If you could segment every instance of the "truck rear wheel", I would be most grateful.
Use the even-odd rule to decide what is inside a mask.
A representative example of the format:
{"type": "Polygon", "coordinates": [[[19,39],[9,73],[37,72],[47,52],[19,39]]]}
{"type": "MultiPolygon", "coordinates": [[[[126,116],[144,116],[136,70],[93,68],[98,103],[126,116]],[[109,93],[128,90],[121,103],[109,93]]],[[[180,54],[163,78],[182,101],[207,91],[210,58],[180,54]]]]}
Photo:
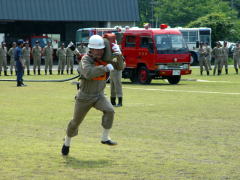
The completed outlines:
{"type": "Polygon", "coordinates": [[[139,68],[138,73],[138,82],[141,84],[150,84],[152,79],[152,78],[149,73],[149,70],[144,66],[143,66],[139,68]]]}
{"type": "Polygon", "coordinates": [[[167,78],[169,83],[172,84],[178,84],[181,78],[181,76],[171,76],[167,78]]]}

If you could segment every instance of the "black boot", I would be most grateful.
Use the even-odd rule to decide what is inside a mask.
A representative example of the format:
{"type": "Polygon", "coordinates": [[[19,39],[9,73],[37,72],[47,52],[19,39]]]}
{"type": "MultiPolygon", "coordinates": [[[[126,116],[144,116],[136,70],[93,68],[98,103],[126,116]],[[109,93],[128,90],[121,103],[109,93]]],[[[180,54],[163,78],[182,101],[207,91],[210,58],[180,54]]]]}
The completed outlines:
{"type": "Polygon", "coordinates": [[[236,67],[235,71],[236,69],[236,74],[238,74],[238,69],[236,67]]]}
{"type": "Polygon", "coordinates": [[[19,87],[23,86],[22,85],[21,81],[17,81],[17,86],[19,87]]]}
{"type": "Polygon", "coordinates": [[[226,74],[228,74],[228,69],[225,69],[226,74]]]}
{"type": "Polygon", "coordinates": [[[62,76],[64,74],[64,70],[62,70],[61,72],[62,76]]]}
{"type": "Polygon", "coordinates": [[[13,74],[13,71],[11,69],[10,73],[12,77],[13,74]]]}
{"type": "Polygon", "coordinates": [[[47,70],[45,70],[45,75],[47,75],[47,70]]]}
{"type": "Polygon", "coordinates": [[[32,70],[34,71],[34,75],[36,75],[36,70],[32,70]]]}
{"type": "Polygon", "coordinates": [[[58,75],[60,75],[60,70],[58,70],[58,75]]]}
{"type": "Polygon", "coordinates": [[[218,75],[221,75],[221,70],[218,70],[218,75]]]}
{"type": "Polygon", "coordinates": [[[201,69],[200,73],[202,76],[203,71],[201,69]]]}
{"type": "Polygon", "coordinates": [[[52,75],[52,70],[49,70],[49,74],[52,75]]]}
{"type": "Polygon", "coordinates": [[[0,72],[0,77],[1,75],[1,70],[0,72]]]}
{"type": "Polygon", "coordinates": [[[209,71],[207,71],[207,75],[209,76],[209,71]]]}
{"type": "Polygon", "coordinates": [[[69,74],[69,70],[66,70],[67,74],[69,74]]]}
{"type": "Polygon", "coordinates": [[[27,70],[27,75],[30,75],[30,70],[27,70]]]}
{"type": "Polygon", "coordinates": [[[4,71],[4,75],[7,76],[7,71],[4,71]]]}
{"type": "Polygon", "coordinates": [[[38,75],[41,75],[41,72],[39,68],[38,71],[38,75]]]}
{"type": "Polygon", "coordinates": [[[213,75],[215,75],[216,71],[216,69],[213,70],[213,75]]]}
{"type": "Polygon", "coordinates": [[[120,107],[122,106],[122,97],[120,97],[118,98],[118,102],[117,106],[120,107]]]}
{"type": "Polygon", "coordinates": [[[71,74],[73,74],[73,69],[71,69],[71,74]]]}
{"type": "Polygon", "coordinates": [[[111,103],[114,107],[116,104],[116,97],[111,97],[110,101],[111,99],[111,103]]]}

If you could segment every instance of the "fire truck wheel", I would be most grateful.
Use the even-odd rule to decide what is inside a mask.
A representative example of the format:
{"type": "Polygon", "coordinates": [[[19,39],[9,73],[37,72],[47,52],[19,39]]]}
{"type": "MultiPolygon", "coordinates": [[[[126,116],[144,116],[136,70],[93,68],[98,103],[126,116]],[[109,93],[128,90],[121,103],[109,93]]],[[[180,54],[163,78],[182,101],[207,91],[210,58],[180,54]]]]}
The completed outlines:
{"type": "Polygon", "coordinates": [[[139,68],[138,73],[138,82],[141,84],[150,84],[152,79],[149,73],[149,70],[144,66],[143,66],[139,68]]]}
{"type": "Polygon", "coordinates": [[[169,83],[172,84],[178,84],[181,78],[181,76],[171,76],[167,78],[169,83]]]}

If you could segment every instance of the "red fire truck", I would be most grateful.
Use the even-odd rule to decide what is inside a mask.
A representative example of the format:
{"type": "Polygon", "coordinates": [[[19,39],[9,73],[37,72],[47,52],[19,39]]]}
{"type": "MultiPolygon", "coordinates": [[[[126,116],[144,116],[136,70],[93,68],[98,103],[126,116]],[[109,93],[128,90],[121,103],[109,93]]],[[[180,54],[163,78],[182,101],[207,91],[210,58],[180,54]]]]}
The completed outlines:
{"type": "Polygon", "coordinates": [[[170,84],[175,84],[179,83],[182,75],[192,74],[190,68],[191,55],[181,33],[178,29],[174,29],[168,28],[166,24],[162,24],[159,28],[135,28],[125,29],[121,32],[114,30],[116,29],[102,28],[86,28],[78,30],[77,33],[81,33],[76,37],[78,37],[77,42],[83,42],[87,39],[93,34],[102,34],[111,32],[116,34],[117,32],[117,37],[121,37],[120,41],[118,40],[119,45],[121,46],[122,52],[125,58],[126,66],[123,72],[123,78],[129,78],[133,83],[150,84],[152,79],[167,79],[170,84]]]}
{"type": "Polygon", "coordinates": [[[123,73],[123,78],[129,78],[133,82],[137,82],[143,84],[149,84],[152,79],[167,79],[170,84],[177,84],[180,80],[182,75],[191,74],[190,65],[190,54],[186,44],[180,31],[175,29],[167,28],[167,25],[162,24],[159,29],[146,29],[140,28],[130,29],[124,32],[122,42],[121,44],[122,52],[125,58],[126,63],[126,67],[123,73]]]}

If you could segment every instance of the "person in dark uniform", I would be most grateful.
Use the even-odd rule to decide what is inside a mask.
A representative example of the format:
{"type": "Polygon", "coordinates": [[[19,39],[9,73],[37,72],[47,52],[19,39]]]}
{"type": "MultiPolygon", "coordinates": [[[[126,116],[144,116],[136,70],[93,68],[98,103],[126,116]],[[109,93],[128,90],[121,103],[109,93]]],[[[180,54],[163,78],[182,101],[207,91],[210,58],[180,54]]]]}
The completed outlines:
{"type": "Polygon", "coordinates": [[[16,48],[14,57],[16,62],[17,76],[17,85],[18,87],[25,86],[23,83],[23,78],[22,80],[24,68],[24,61],[22,55],[22,49],[24,42],[22,39],[19,39],[17,43],[17,47],[16,48]]]}

